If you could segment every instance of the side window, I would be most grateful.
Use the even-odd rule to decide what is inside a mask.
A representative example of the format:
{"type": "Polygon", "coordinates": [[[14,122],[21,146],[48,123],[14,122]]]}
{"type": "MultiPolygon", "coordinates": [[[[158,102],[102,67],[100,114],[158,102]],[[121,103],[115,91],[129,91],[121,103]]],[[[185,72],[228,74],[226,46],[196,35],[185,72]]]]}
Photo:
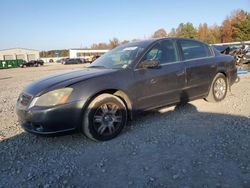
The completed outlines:
{"type": "Polygon", "coordinates": [[[157,44],[153,47],[152,48],[149,52],[146,52],[148,53],[144,56],[143,61],[148,60],[155,60],[160,61],[160,59],[162,52],[160,44],[159,43],[157,44]]]}
{"type": "Polygon", "coordinates": [[[162,54],[160,62],[163,64],[164,63],[176,62],[178,58],[177,57],[177,51],[175,46],[173,42],[174,41],[166,40],[164,41],[162,41],[161,44],[162,54]]]}
{"type": "Polygon", "coordinates": [[[144,57],[142,61],[151,60],[155,60],[159,61],[160,64],[169,63],[169,62],[173,62],[177,61],[177,52],[175,46],[172,41],[168,40],[166,40],[157,44],[148,52],[147,53],[144,57]]]}
{"type": "Polygon", "coordinates": [[[212,55],[208,48],[205,44],[196,41],[186,40],[180,40],[179,43],[181,47],[183,54],[184,60],[188,60],[191,59],[207,57],[212,55]]]}

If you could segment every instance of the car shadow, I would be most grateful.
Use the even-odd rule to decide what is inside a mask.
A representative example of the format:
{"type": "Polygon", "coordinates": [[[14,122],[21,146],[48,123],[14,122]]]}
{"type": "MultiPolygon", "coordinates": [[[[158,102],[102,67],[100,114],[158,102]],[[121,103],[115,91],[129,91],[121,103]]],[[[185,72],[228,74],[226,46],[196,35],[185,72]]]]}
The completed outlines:
{"type": "Polygon", "coordinates": [[[52,187],[59,187],[69,185],[77,187],[117,187],[118,182],[120,187],[207,187],[250,187],[250,118],[225,114],[199,112],[195,106],[189,104],[164,108],[140,114],[134,120],[129,122],[124,132],[115,139],[105,142],[93,142],[79,133],[56,137],[42,137],[24,132],[0,142],[0,187],[39,187],[48,184],[52,187]]]}

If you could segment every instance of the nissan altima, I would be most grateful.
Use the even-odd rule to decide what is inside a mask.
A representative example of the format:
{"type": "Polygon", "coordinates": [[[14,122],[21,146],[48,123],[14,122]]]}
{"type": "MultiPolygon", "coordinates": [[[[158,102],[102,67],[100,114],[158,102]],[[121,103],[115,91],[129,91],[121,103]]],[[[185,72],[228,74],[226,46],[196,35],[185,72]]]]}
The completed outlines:
{"type": "Polygon", "coordinates": [[[51,134],[75,130],[81,131],[88,137],[93,140],[102,141],[111,139],[117,136],[123,129],[128,119],[132,119],[139,112],[148,110],[171,104],[176,104],[202,98],[208,101],[215,102],[221,102],[226,96],[227,92],[236,79],[237,75],[237,71],[233,57],[219,53],[217,50],[205,43],[193,39],[179,38],[162,38],[135,42],[120,46],[108,52],[99,58],[86,68],[79,70],[51,76],[33,82],[24,89],[17,100],[16,110],[20,124],[27,131],[36,134],[51,134]]]}

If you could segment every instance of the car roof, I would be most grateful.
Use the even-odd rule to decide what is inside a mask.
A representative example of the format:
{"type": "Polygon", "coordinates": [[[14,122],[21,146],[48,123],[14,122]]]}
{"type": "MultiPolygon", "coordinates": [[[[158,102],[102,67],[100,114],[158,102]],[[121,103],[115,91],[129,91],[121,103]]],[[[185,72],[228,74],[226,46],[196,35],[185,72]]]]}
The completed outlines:
{"type": "Polygon", "coordinates": [[[165,39],[178,40],[186,40],[195,41],[206,44],[206,43],[203,42],[193,38],[177,37],[164,37],[162,38],[155,38],[144,40],[137,41],[128,43],[128,44],[135,45],[145,45],[158,41],[167,40],[165,39]]]}

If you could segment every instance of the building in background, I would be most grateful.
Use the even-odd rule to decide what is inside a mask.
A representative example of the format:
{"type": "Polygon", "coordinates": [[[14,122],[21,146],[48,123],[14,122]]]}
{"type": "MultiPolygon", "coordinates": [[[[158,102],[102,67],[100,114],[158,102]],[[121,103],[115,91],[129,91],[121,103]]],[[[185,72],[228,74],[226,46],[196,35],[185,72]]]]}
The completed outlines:
{"type": "Polygon", "coordinates": [[[88,60],[93,58],[95,56],[100,56],[109,51],[108,49],[100,49],[102,50],[96,49],[97,50],[93,49],[70,49],[69,52],[69,58],[80,58],[88,60]]]}
{"type": "Polygon", "coordinates": [[[14,48],[10,49],[0,50],[0,60],[10,60],[21,59],[27,61],[35,60],[40,59],[39,52],[39,51],[31,49],[19,48],[14,48]]]}

